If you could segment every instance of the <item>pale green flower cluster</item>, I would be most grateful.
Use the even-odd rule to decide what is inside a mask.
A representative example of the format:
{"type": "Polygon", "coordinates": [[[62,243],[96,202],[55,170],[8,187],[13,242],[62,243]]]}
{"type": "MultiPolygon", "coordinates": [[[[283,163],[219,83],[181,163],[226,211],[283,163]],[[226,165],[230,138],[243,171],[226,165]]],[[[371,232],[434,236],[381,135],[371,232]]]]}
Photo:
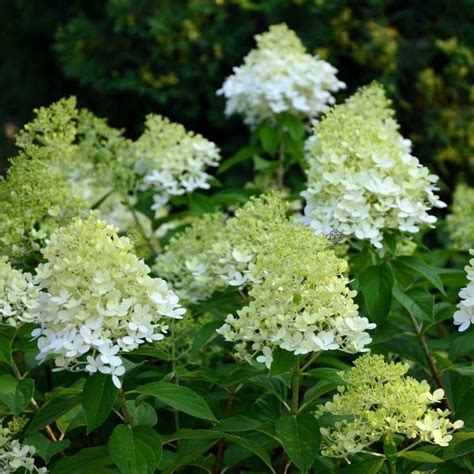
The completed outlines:
{"type": "Polygon", "coordinates": [[[367,450],[370,445],[386,437],[390,438],[395,434],[401,434],[410,439],[418,438],[422,441],[444,446],[448,445],[452,438],[452,432],[462,427],[464,423],[460,420],[453,423],[448,419],[449,410],[434,409],[430,407],[441,401],[445,393],[441,388],[432,392],[428,383],[424,380],[420,382],[413,378],[405,375],[409,369],[408,364],[386,362],[383,356],[367,354],[358,358],[351,369],[339,374],[347,385],[338,387],[338,394],[334,395],[333,399],[320,407],[316,414],[320,416],[327,414],[337,417],[337,421],[326,427],[321,427],[322,441],[322,455],[332,457],[347,457],[367,450]]]}
{"type": "Polygon", "coordinates": [[[185,310],[179,305],[178,297],[170,290],[163,279],[149,277],[149,267],[132,252],[132,245],[129,238],[117,236],[117,229],[91,216],[87,220],[76,219],[68,226],[60,229],[52,234],[43,252],[46,263],[39,265],[36,271],[36,282],[42,290],[39,299],[38,317],[41,327],[33,332],[38,338],[39,360],[43,360],[50,354],[54,354],[57,367],[70,370],[83,369],[90,373],[98,371],[111,375],[115,384],[120,387],[119,378],[125,371],[119,352],[130,352],[146,342],[162,340],[167,330],[166,318],[180,319],[185,310]]]}
{"type": "Polygon", "coordinates": [[[474,247],[474,189],[464,184],[459,184],[456,188],[453,197],[452,208],[451,213],[447,219],[453,245],[457,249],[466,251],[474,247]]]}
{"type": "Polygon", "coordinates": [[[0,323],[10,325],[16,327],[26,323],[35,321],[35,317],[34,310],[37,306],[37,302],[39,291],[33,283],[31,274],[12,268],[7,256],[0,256],[0,323]]]}
{"type": "Polygon", "coordinates": [[[244,59],[244,65],[233,68],[233,74],[226,79],[221,89],[217,91],[217,95],[223,95],[226,99],[226,115],[237,113],[243,115],[246,124],[252,127],[265,120],[283,112],[288,112],[304,118],[311,118],[316,116],[330,104],[335,103],[332,93],[344,88],[345,84],[336,78],[337,70],[327,62],[309,54],[297,35],[284,24],[272,25],[268,31],[255,37],[257,45],[244,59]]]}
{"type": "MultiPolygon", "coordinates": [[[[95,206],[99,201],[113,191],[126,195],[135,184],[130,141],[124,138],[121,131],[108,126],[106,121],[95,116],[89,111],[77,108],[75,97],[59,100],[48,107],[36,109],[34,120],[26,125],[17,138],[18,148],[25,149],[32,147],[42,149],[42,157],[56,171],[69,181],[75,194],[81,197],[89,207],[95,206]]],[[[109,220],[108,209],[100,207],[99,214],[109,220]]],[[[110,223],[117,219],[116,217],[122,209],[117,209],[114,217],[110,216],[110,223]]],[[[127,208],[122,214],[131,213],[127,208]]]]}
{"type": "Polygon", "coordinates": [[[220,160],[220,151],[214,143],[197,134],[187,131],[182,125],[175,123],[164,117],[157,115],[150,115],[146,117],[145,131],[134,144],[133,152],[136,159],[135,170],[142,178],[141,188],[154,190],[154,204],[151,208],[158,211],[169,201],[171,196],[184,194],[199,189],[210,189],[209,181],[211,177],[207,172],[207,168],[217,166],[220,160]]]}
{"type": "Polygon", "coordinates": [[[422,225],[432,225],[437,219],[428,213],[432,207],[446,207],[435,194],[438,177],[432,174],[411,153],[411,142],[400,135],[398,125],[393,117],[394,113],[382,87],[375,83],[359,90],[343,104],[334,107],[314,126],[314,135],[307,141],[307,190],[302,194],[307,202],[305,209],[305,222],[313,228],[315,233],[327,235],[335,229],[347,238],[368,239],[376,248],[382,248],[383,229],[397,229],[403,232],[417,233],[422,225]]]}
{"type": "Polygon", "coordinates": [[[21,154],[12,160],[6,178],[0,178],[0,254],[8,255],[14,262],[29,262],[44,244],[45,239],[57,228],[68,223],[72,218],[78,215],[86,208],[86,204],[79,198],[74,195],[70,185],[57,170],[51,168],[45,159],[46,149],[34,148],[27,150],[28,154],[21,154]]]}
{"type": "Polygon", "coordinates": [[[224,224],[221,217],[206,217],[175,239],[156,265],[156,272],[165,267],[176,269],[176,276],[170,279],[181,289],[192,288],[194,299],[211,295],[213,291],[230,286],[240,289],[245,296],[245,306],[226,319],[226,324],[218,331],[227,340],[236,343],[237,356],[247,361],[259,352],[258,361],[271,365],[273,349],[277,347],[299,354],[338,349],[350,352],[362,352],[371,340],[366,330],[376,327],[365,318],[359,317],[357,308],[352,299],[356,293],[349,289],[346,276],[347,262],[337,257],[325,237],[314,235],[309,228],[290,222],[287,216],[287,205],[279,194],[270,194],[251,200],[224,224]]]}
{"type": "Polygon", "coordinates": [[[225,282],[217,275],[208,272],[208,265],[202,260],[202,256],[208,251],[212,244],[220,239],[225,220],[224,214],[212,213],[201,216],[192,220],[189,226],[182,232],[172,238],[163,253],[159,254],[153,267],[154,272],[168,281],[172,287],[183,301],[195,302],[209,298],[217,289],[226,287],[225,282]]]}
{"type": "Polygon", "coordinates": [[[14,422],[7,423],[7,426],[3,426],[3,420],[0,420],[0,472],[3,474],[12,474],[20,472],[37,473],[43,474],[48,472],[47,467],[37,468],[34,463],[34,456],[37,450],[32,446],[20,443],[15,437],[17,433],[14,422]]]}

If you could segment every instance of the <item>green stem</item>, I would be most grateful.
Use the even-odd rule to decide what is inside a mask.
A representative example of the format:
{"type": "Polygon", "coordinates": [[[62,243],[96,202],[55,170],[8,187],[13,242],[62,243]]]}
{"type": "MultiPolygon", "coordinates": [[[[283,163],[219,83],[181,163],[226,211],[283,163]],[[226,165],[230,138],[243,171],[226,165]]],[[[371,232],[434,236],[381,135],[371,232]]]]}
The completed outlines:
{"type": "Polygon", "coordinates": [[[294,415],[297,415],[299,410],[299,398],[300,380],[301,372],[299,364],[299,358],[298,358],[293,371],[292,386],[292,397],[291,410],[294,415]]]}
{"type": "Polygon", "coordinates": [[[397,472],[396,465],[390,462],[388,462],[388,468],[389,474],[397,474],[397,472]]]}
{"type": "Polygon", "coordinates": [[[416,319],[410,314],[409,315],[410,319],[415,331],[422,350],[428,363],[429,369],[435,381],[439,388],[443,389],[445,396],[443,401],[451,413],[455,413],[449,401],[445,385],[443,380],[441,374],[438,369],[435,361],[430,352],[425,335],[424,336],[423,325],[418,323],[416,319]]]}
{"type": "Polygon", "coordinates": [[[120,389],[119,394],[119,401],[120,407],[123,417],[125,423],[130,426],[132,422],[132,419],[126,405],[126,400],[125,393],[123,389],[120,389]]]}
{"type": "Polygon", "coordinates": [[[277,173],[277,182],[278,188],[282,189],[284,185],[285,165],[285,148],[283,140],[280,141],[278,160],[279,161],[277,173]]]}

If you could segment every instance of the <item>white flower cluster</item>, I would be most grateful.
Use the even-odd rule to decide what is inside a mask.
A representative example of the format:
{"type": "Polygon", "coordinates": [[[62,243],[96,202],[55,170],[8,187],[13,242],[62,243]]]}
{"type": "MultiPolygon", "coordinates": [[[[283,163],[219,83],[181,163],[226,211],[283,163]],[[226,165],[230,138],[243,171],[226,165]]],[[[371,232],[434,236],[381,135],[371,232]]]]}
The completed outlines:
{"type": "Polygon", "coordinates": [[[31,274],[14,269],[11,265],[6,256],[0,257],[0,323],[14,326],[18,326],[24,323],[33,322],[35,318],[34,310],[37,306],[38,290],[33,283],[31,274]]]}
{"type": "Polygon", "coordinates": [[[42,474],[49,472],[46,467],[37,468],[34,463],[34,456],[36,452],[35,448],[33,446],[22,444],[17,440],[12,438],[14,434],[8,427],[0,427],[0,472],[3,474],[12,474],[17,473],[21,469],[29,473],[35,472],[42,474]]]}
{"type": "MultiPolygon", "coordinates": [[[[459,326],[459,331],[462,332],[469,328],[470,324],[474,324],[474,257],[469,262],[465,269],[467,275],[468,283],[460,292],[459,295],[461,299],[457,306],[458,310],[454,314],[454,324],[459,326]]],[[[469,253],[474,256],[474,251],[472,248],[469,253]]]]}
{"type": "Polygon", "coordinates": [[[382,229],[397,229],[403,232],[416,233],[422,225],[435,223],[437,218],[427,213],[433,207],[445,207],[435,193],[438,189],[435,185],[438,179],[411,154],[411,142],[400,135],[397,122],[393,118],[394,113],[382,87],[375,83],[359,90],[343,104],[333,108],[315,125],[314,136],[309,139],[306,153],[308,165],[307,180],[307,190],[301,195],[306,199],[305,222],[312,227],[315,233],[327,235],[335,229],[347,238],[368,239],[377,249],[382,247],[382,229]]]}
{"type": "Polygon", "coordinates": [[[283,112],[289,112],[301,117],[315,117],[330,104],[334,104],[334,98],[331,93],[344,88],[345,84],[336,78],[337,70],[327,62],[307,53],[305,47],[295,33],[284,24],[272,25],[268,32],[256,36],[257,48],[251,51],[244,59],[244,65],[233,68],[233,74],[226,79],[221,89],[217,91],[217,95],[223,95],[226,99],[226,115],[237,113],[243,115],[246,124],[253,127],[264,120],[283,112]]]}
{"type": "Polygon", "coordinates": [[[43,291],[39,296],[38,318],[41,325],[33,334],[38,338],[39,360],[43,360],[50,354],[54,354],[56,366],[61,369],[84,370],[90,373],[99,372],[112,375],[115,386],[121,387],[119,378],[126,371],[119,353],[132,351],[145,342],[149,343],[163,339],[168,327],[162,317],[181,319],[185,310],[180,306],[177,295],[170,290],[165,280],[149,277],[149,267],[132,252],[132,244],[128,238],[116,236],[117,229],[91,216],[86,220],[76,219],[68,226],[60,229],[52,235],[43,252],[46,262],[37,267],[36,282],[43,291]]]}
{"type": "Polygon", "coordinates": [[[170,122],[167,118],[157,115],[148,115],[146,121],[146,130],[134,145],[136,160],[135,170],[143,179],[141,189],[152,189],[154,193],[154,204],[152,209],[159,211],[173,195],[180,195],[199,189],[208,189],[210,186],[208,182],[211,177],[206,171],[207,167],[217,166],[220,160],[220,151],[214,143],[197,134],[187,131],[182,125],[170,122]]]}

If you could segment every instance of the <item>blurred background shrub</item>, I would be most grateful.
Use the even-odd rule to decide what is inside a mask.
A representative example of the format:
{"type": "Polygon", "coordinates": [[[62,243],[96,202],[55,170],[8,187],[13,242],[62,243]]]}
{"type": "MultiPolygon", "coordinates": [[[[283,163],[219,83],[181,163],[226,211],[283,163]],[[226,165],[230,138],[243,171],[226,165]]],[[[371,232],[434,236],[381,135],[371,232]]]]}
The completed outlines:
{"type": "Polygon", "coordinates": [[[339,77],[348,84],[347,96],[359,86],[375,79],[383,83],[394,101],[404,134],[414,141],[416,155],[441,177],[445,191],[450,191],[457,180],[468,181],[474,177],[474,19],[472,0],[432,0],[428,5],[420,0],[153,0],[62,1],[0,0],[0,122],[2,126],[0,154],[4,168],[6,157],[13,152],[11,142],[16,129],[32,117],[32,109],[69,94],[77,95],[80,104],[109,119],[112,125],[125,128],[130,136],[136,136],[148,112],[162,113],[217,142],[227,156],[248,140],[248,133],[239,118],[223,119],[224,100],[214,94],[225,78],[254,45],[253,36],[267,29],[270,24],[285,22],[296,31],[308,48],[340,69],[339,77]]]}

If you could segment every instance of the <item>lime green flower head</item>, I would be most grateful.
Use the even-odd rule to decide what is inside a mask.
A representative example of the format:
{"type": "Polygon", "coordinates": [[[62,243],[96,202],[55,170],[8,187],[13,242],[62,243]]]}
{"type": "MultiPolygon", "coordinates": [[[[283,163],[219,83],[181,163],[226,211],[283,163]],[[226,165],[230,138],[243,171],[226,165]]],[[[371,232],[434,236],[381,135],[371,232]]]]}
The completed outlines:
{"type": "Polygon", "coordinates": [[[100,372],[111,374],[115,385],[120,386],[119,378],[125,371],[119,352],[130,352],[143,343],[162,340],[167,330],[167,318],[181,319],[184,309],[180,306],[178,298],[168,287],[166,281],[149,276],[150,268],[132,252],[132,244],[128,238],[117,236],[117,229],[91,216],[84,220],[77,218],[69,225],[60,229],[51,236],[43,252],[46,263],[38,265],[36,281],[42,290],[39,300],[39,320],[42,326],[33,334],[38,337],[39,360],[43,360],[51,353],[56,355],[55,363],[60,368],[72,370],[84,370],[90,373],[100,372]]]}
{"type": "Polygon", "coordinates": [[[148,115],[145,122],[146,130],[133,146],[136,159],[135,170],[142,178],[141,188],[154,190],[154,201],[153,210],[158,211],[164,206],[173,195],[181,195],[199,188],[207,190],[210,186],[208,182],[211,177],[207,172],[209,167],[217,166],[220,160],[220,151],[216,145],[199,134],[188,131],[180,124],[171,122],[168,118],[158,115],[148,115]]]}
{"type": "Polygon", "coordinates": [[[36,318],[34,311],[37,306],[37,299],[39,295],[39,290],[33,283],[31,274],[12,268],[7,256],[0,256],[0,323],[10,325],[15,327],[30,322],[34,322],[36,318]]]}
{"type": "Polygon", "coordinates": [[[320,429],[323,436],[322,447],[322,455],[332,457],[347,457],[368,449],[370,445],[386,437],[390,438],[395,434],[403,435],[410,439],[417,439],[446,447],[451,440],[453,431],[463,426],[463,422],[459,420],[453,423],[448,419],[449,411],[430,407],[441,401],[445,393],[441,388],[432,392],[428,383],[424,380],[420,382],[406,374],[410,368],[407,364],[386,362],[383,356],[366,354],[356,360],[352,369],[339,373],[347,385],[338,387],[338,394],[334,395],[333,399],[319,408],[316,414],[320,416],[327,414],[338,417],[338,421],[320,429]]]}
{"type": "Polygon", "coordinates": [[[382,248],[383,229],[393,229],[408,233],[417,233],[422,225],[432,225],[437,219],[428,212],[434,207],[445,207],[435,193],[438,189],[435,185],[438,179],[411,154],[411,142],[401,136],[388,100],[382,87],[375,83],[360,89],[344,103],[329,110],[321,120],[315,124],[313,136],[308,139],[306,156],[308,162],[307,189],[302,195],[306,198],[305,221],[318,234],[328,235],[335,229],[346,238],[367,239],[377,248],[382,248]]]}
{"type": "Polygon", "coordinates": [[[452,242],[456,249],[467,251],[474,247],[474,189],[464,184],[459,184],[456,188],[453,196],[452,211],[447,220],[452,242]]]}
{"type": "Polygon", "coordinates": [[[8,255],[14,262],[21,262],[28,263],[44,244],[46,238],[57,228],[68,223],[72,218],[80,214],[86,207],[85,203],[73,194],[70,184],[63,177],[59,172],[51,168],[44,158],[47,150],[39,148],[29,149],[29,155],[22,154],[13,159],[5,179],[0,179],[0,200],[2,204],[0,208],[0,254],[8,255]]]}
{"type": "Polygon", "coordinates": [[[225,220],[224,214],[214,213],[204,215],[194,218],[182,232],[172,238],[164,250],[157,258],[153,268],[154,272],[167,280],[183,301],[190,302],[207,299],[217,290],[225,287],[225,282],[218,276],[208,271],[208,262],[203,257],[209,250],[214,242],[220,242],[225,220]]]}

